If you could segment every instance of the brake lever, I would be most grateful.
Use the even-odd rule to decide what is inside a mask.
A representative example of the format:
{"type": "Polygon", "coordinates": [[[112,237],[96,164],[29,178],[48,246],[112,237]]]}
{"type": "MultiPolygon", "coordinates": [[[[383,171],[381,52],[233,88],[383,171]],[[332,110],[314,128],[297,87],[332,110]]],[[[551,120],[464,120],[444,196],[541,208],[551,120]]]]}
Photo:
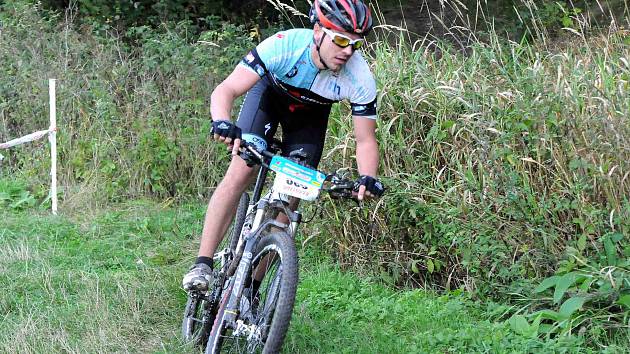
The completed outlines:
{"type": "Polygon", "coordinates": [[[350,199],[354,200],[359,205],[357,198],[353,195],[354,182],[340,176],[335,173],[335,174],[330,175],[325,178],[333,184],[327,190],[332,199],[350,199]]]}
{"type": "Polygon", "coordinates": [[[255,163],[270,169],[269,165],[264,157],[268,156],[266,151],[260,152],[252,145],[244,141],[242,141],[241,145],[239,148],[239,152],[241,153],[253,155],[252,157],[253,157],[259,161],[255,163]]]}

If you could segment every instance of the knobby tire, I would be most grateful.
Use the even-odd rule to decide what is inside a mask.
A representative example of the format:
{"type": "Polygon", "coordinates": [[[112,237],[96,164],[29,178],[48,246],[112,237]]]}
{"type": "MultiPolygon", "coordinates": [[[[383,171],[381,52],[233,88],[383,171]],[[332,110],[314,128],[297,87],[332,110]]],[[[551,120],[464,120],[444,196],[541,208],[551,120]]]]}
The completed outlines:
{"type": "MultiPolygon", "coordinates": [[[[206,348],[206,354],[218,354],[222,347],[230,352],[279,353],[289,326],[295,300],[298,278],[298,269],[297,254],[293,240],[285,232],[276,232],[265,236],[261,239],[252,261],[251,275],[258,265],[266,263],[266,273],[262,281],[259,292],[261,301],[255,316],[253,311],[249,312],[252,321],[262,328],[264,333],[263,342],[256,342],[231,336],[232,330],[225,319],[225,309],[232,289],[229,289],[220,306],[206,348]]],[[[239,319],[247,319],[248,313],[239,313],[239,319]]],[[[253,301],[253,297],[247,300],[250,305],[253,301]]]]}
{"type": "MultiPolygon", "coordinates": [[[[203,298],[189,294],[182,322],[182,336],[186,342],[201,346],[205,346],[207,342],[215,317],[212,315],[213,309],[205,308],[210,305],[203,298]]],[[[228,244],[232,252],[235,251],[246,216],[249,202],[249,194],[243,193],[240,198],[233,222],[231,231],[228,235],[229,239],[222,244],[228,244]]],[[[216,263],[215,268],[221,266],[216,263]]]]}

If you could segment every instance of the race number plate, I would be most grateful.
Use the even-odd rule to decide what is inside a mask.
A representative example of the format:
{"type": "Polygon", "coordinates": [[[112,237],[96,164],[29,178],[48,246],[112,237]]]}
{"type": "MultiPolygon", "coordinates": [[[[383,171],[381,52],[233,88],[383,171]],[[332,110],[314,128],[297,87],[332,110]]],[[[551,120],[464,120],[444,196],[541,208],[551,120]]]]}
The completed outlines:
{"type": "Polygon", "coordinates": [[[326,176],[322,173],[313,169],[300,165],[286,158],[279,156],[274,156],[270,164],[270,169],[277,173],[273,188],[276,192],[296,197],[302,199],[311,201],[317,198],[326,176]]]}
{"type": "Polygon", "coordinates": [[[319,194],[319,188],[312,186],[306,184],[298,181],[294,178],[283,173],[277,173],[274,181],[273,188],[274,192],[291,196],[299,198],[304,200],[311,201],[315,200],[319,194]]]}

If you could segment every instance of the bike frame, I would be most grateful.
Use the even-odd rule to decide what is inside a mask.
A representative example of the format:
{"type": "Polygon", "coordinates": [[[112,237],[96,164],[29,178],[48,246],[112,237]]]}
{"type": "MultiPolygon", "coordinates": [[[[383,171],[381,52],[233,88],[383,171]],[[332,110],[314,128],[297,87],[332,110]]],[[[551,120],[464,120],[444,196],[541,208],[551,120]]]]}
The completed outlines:
{"type": "Polygon", "coordinates": [[[296,211],[291,211],[279,195],[271,189],[267,195],[262,198],[262,192],[270,169],[263,164],[260,167],[254,188],[252,199],[248,208],[247,216],[256,210],[251,227],[249,231],[241,230],[235,254],[230,266],[225,275],[230,276],[235,264],[238,265],[226,288],[220,287],[223,291],[221,304],[225,304],[225,315],[221,318],[216,318],[213,327],[213,331],[221,327],[219,321],[225,321],[237,330],[238,311],[245,286],[245,281],[249,275],[253,259],[253,254],[264,231],[273,226],[287,231],[288,236],[294,236],[301,221],[301,214],[296,211]],[[289,225],[279,222],[274,219],[267,219],[271,210],[285,213],[290,221],[289,225]]]}

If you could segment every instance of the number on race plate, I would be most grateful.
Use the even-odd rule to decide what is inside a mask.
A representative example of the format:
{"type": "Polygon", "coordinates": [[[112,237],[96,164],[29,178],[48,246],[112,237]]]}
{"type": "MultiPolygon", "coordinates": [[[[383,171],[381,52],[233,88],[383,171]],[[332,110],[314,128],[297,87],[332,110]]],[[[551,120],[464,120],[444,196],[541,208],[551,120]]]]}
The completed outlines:
{"type": "Polygon", "coordinates": [[[274,156],[270,164],[270,168],[277,173],[275,178],[273,187],[274,191],[309,201],[315,200],[318,196],[321,188],[325,179],[325,175],[320,172],[298,164],[284,157],[274,156]]]}
{"type": "Polygon", "coordinates": [[[276,177],[274,181],[273,190],[276,192],[299,198],[304,200],[311,201],[317,199],[320,189],[314,186],[309,186],[303,183],[298,181],[287,175],[282,173],[277,173],[276,177]]]}

